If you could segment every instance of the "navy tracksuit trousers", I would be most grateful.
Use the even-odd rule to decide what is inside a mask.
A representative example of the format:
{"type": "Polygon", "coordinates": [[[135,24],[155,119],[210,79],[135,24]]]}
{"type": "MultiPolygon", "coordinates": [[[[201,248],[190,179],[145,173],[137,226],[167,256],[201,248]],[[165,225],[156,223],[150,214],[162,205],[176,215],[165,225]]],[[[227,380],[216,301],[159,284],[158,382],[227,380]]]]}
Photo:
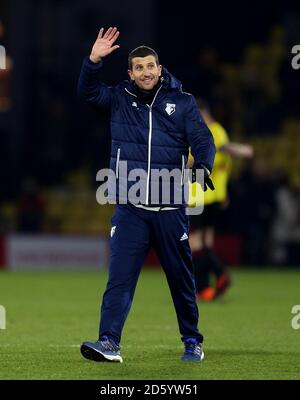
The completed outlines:
{"type": "Polygon", "coordinates": [[[101,318],[99,332],[99,338],[107,336],[119,344],[123,327],[131,306],[138,278],[148,252],[151,246],[154,247],[167,278],[176,312],[182,340],[189,337],[197,338],[199,342],[203,342],[203,337],[198,330],[198,310],[196,302],[194,276],[191,252],[187,237],[189,230],[189,221],[184,208],[174,210],[152,211],[139,208],[130,205],[117,205],[115,213],[112,219],[112,233],[110,241],[110,254],[109,277],[101,308],[101,318]]]}

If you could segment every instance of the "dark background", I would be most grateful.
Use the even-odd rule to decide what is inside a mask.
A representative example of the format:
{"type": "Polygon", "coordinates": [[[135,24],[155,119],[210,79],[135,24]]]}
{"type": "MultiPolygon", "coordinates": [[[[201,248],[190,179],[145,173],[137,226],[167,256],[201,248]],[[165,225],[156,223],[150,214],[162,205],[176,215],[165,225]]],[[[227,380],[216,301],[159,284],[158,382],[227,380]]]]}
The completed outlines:
{"type": "MultiPolygon", "coordinates": [[[[13,65],[0,81],[3,104],[0,110],[0,200],[3,204],[19,202],[29,178],[40,191],[56,190],[57,185],[64,185],[67,174],[83,169],[88,171],[91,191],[96,188],[95,175],[99,169],[108,166],[110,150],[109,116],[93,111],[79,100],[76,92],[77,82],[83,57],[89,53],[100,27],[117,26],[121,33],[119,40],[121,48],[107,59],[103,71],[103,80],[112,86],[127,77],[127,57],[130,50],[142,44],[154,47],[158,53],[161,61],[183,84],[183,89],[208,100],[216,117],[226,128],[231,138],[247,142],[259,138],[279,137],[284,121],[299,119],[300,72],[291,68],[291,48],[300,42],[300,6],[295,2],[280,1],[214,2],[188,1],[176,3],[171,1],[145,1],[45,0],[1,0],[0,19],[4,28],[0,34],[0,44],[4,45],[13,65]],[[262,71],[269,67],[274,74],[272,83],[265,88],[265,79],[262,71]],[[280,49],[272,52],[272,60],[268,49],[280,49]],[[276,70],[271,68],[276,58],[276,70]]],[[[276,209],[275,191],[286,178],[289,168],[272,170],[259,181],[251,169],[252,165],[243,164],[230,182],[231,205],[220,222],[221,231],[231,230],[247,237],[250,233],[244,228],[255,215],[263,228],[262,238],[267,237],[276,209]],[[267,217],[260,220],[259,204],[246,205],[245,199],[254,195],[263,203],[267,217]]],[[[22,230],[18,224],[2,226],[3,232],[22,230]]],[[[289,182],[288,186],[298,202],[299,187],[289,182]]],[[[274,145],[274,154],[283,151],[274,145]]]]}

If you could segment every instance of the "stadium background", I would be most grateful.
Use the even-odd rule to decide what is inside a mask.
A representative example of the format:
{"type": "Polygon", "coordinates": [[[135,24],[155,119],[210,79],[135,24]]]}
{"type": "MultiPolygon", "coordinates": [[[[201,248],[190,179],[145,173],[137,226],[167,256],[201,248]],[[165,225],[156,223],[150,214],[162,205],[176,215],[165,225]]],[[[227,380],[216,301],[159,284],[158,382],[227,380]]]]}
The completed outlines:
{"type": "MultiPolygon", "coordinates": [[[[300,9],[296,2],[209,2],[187,1],[179,4],[166,0],[123,1],[69,0],[0,0],[0,43],[7,51],[7,70],[0,70],[0,267],[0,302],[7,310],[7,330],[0,330],[1,364],[0,379],[51,379],[100,379],[107,378],[198,378],[200,370],[182,367],[169,360],[175,349],[180,354],[175,318],[165,282],[158,270],[147,268],[139,283],[133,311],[126,327],[125,344],[127,361],[117,375],[111,366],[104,369],[80,363],[77,346],[97,330],[99,301],[105,287],[108,243],[113,206],[99,206],[95,200],[97,171],[108,166],[110,150],[109,116],[95,112],[77,98],[76,89],[82,58],[88,54],[100,27],[118,26],[121,33],[119,41],[121,48],[104,63],[103,80],[112,85],[127,77],[127,55],[131,49],[143,43],[156,48],[161,61],[183,84],[184,90],[206,99],[211,105],[214,115],[225,127],[232,141],[252,143],[256,154],[252,161],[234,161],[229,187],[230,203],[219,222],[216,245],[219,256],[234,270],[234,285],[225,298],[210,305],[201,305],[201,323],[207,335],[208,357],[200,378],[219,379],[236,378],[299,379],[299,331],[293,331],[290,324],[292,306],[299,303],[300,225],[300,71],[292,68],[292,47],[300,43],[300,9]],[[152,357],[158,342],[161,361],[152,357]],[[140,335],[141,325],[146,330],[140,335]]],[[[148,267],[157,265],[152,253],[147,261],[148,267]]]]}
{"type": "Polygon", "coordinates": [[[284,2],[252,2],[248,6],[219,4],[217,10],[213,2],[200,6],[196,2],[189,2],[181,7],[173,6],[172,2],[144,1],[142,8],[138,1],[130,1],[130,13],[121,1],[114,1],[114,7],[108,7],[104,2],[88,1],[5,1],[1,2],[0,43],[5,46],[8,55],[7,70],[0,72],[0,177],[1,181],[0,204],[0,230],[2,237],[2,265],[8,262],[3,250],[10,246],[3,242],[3,236],[19,234],[107,235],[113,207],[99,207],[95,200],[97,170],[109,166],[110,142],[108,116],[97,114],[77,99],[76,86],[82,58],[89,52],[99,26],[117,25],[121,31],[120,48],[105,64],[103,79],[111,85],[127,78],[126,63],[128,51],[143,42],[159,50],[161,63],[183,82],[184,89],[209,101],[216,117],[226,128],[232,140],[252,143],[256,151],[253,162],[235,162],[230,184],[230,204],[219,223],[217,246],[219,254],[228,263],[238,265],[300,265],[300,214],[299,210],[300,164],[299,72],[291,67],[291,48],[299,42],[299,8],[284,2]]]}

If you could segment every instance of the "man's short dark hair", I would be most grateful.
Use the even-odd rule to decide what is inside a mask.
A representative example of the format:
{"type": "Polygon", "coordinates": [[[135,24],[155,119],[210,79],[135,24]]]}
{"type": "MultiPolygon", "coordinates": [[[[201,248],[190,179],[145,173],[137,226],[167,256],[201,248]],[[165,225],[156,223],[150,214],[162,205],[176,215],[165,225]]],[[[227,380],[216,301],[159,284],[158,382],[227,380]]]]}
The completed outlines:
{"type": "Polygon", "coordinates": [[[145,57],[151,55],[153,55],[158,66],[159,64],[159,60],[158,55],[155,50],[147,46],[141,45],[143,46],[140,46],[131,51],[128,58],[128,67],[131,71],[132,69],[132,59],[136,57],[145,57]]]}

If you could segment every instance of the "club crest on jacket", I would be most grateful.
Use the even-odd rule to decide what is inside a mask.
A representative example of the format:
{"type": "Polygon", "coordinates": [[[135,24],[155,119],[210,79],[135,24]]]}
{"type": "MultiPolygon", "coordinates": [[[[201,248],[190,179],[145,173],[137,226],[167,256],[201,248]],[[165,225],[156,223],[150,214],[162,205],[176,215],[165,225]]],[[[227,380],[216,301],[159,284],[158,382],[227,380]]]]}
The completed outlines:
{"type": "Polygon", "coordinates": [[[168,114],[169,115],[173,114],[175,112],[176,108],[176,104],[168,103],[166,103],[166,107],[165,110],[168,114]]]}

